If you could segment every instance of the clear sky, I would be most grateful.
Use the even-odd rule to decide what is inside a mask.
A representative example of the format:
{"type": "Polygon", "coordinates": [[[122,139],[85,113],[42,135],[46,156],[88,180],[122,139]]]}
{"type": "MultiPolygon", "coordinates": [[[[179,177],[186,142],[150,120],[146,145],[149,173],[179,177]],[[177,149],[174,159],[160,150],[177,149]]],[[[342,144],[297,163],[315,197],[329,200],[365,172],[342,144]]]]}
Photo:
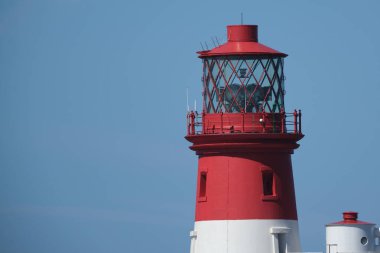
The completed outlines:
{"type": "Polygon", "coordinates": [[[210,46],[212,35],[225,42],[225,25],[240,23],[240,13],[244,11],[244,24],[259,24],[259,41],[288,55],[285,62],[287,110],[302,109],[304,138],[293,157],[293,163],[303,251],[324,251],[324,224],[340,219],[343,210],[359,210],[361,219],[379,223],[380,133],[380,0],[340,1],[273,0],[267,1],[219,1],[43,0],[0,0],[0,252],[8,253],[151,252],[164,253],[189,251],[189,232],[193,227],[197,159],[185,140],[186,88],[190,88],[190,100],[200,101],[201,81],[201,63],[195,53],[206,40],[210,46]]]}

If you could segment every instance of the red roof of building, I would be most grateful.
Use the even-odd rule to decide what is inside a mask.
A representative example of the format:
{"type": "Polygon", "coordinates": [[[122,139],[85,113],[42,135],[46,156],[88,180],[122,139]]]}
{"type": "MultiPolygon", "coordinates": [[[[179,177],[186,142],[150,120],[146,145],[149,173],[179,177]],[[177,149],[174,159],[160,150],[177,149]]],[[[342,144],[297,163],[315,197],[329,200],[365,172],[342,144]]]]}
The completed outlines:
{"type": "Polygon", "coordinates": [[[343,220],[341,221],[328,224],[326,225],[328,226],[353,225],[374,225],[374,223],[370,223],[363,221],[357,220],[358,216],[358,212],[348,211],[347,212],[343,212],[343,220]]]}

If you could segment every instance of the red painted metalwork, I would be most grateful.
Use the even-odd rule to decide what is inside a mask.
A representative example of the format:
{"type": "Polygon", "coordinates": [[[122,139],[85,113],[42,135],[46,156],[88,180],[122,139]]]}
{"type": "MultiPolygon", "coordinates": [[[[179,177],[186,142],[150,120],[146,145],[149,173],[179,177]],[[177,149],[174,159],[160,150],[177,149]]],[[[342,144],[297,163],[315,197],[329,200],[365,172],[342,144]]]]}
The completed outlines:
{"type": "Polygon", "coordinates": [[[293,112],[294,118],[294,126],[295,132],[298,132],[298,115],[297,110],[294,110],[294,114],[293,112]]]}
{"type": "Polygon", "coordinates": [[[258,29],[257,25],[231,25],[227,26],[227,38],[229,42],[244,42],[242,41],[251,42],[258,42],[258,29]]]}
{"type": "Polygon", "coordinates": [[[275,56],[286,57],[287,55],[266,46],[262,44],[255,42],[228,42],[224,44],[211,50],[201,51],[198,52],[200,58],[208,57],[212,56],[233,55],[246,55],[269,56],[275,56]]]}
{"type": "Polygon", "coordinates": [[[343,212],[343,220],[341,221],[328,224],[327,226],[342,225],[350,225],[354,224],[359,225],[374,225],[374,223],[371,223],[363,221],[358,220],[358,214],[357,212],[347,211],[345,212],[343,212]]]}
{"type": "Polygon", "coordinates": [[[286,57],[287,55],[273,49],[262,44],[258,43],[258,34],[256,25],[234,25],[230,26],[227,26],[227,31],[228,41],[224,44],[217,47],[211,50],[202,51],[198,52],[200,58],[208,57],[212,56],[229,55],[248,55],[275,56],[286,57]]]}
{"type": "Polygon", "coordinates": [[[357,221],[358,216],[358,212],[346,211],[348,212],[343,212],[343,217],[344,221],[357,221]]]}
{"type": "Polygon", "coordinates": [[[218,134],[225,133],[223,134],[244,133],[261,133],[302,134],[301,129],[301,113],[296,111],[293,113],[286,113],[283,111],[279,113],[268,113],[264,112],[258,113],[243,113],[245,112],[237,113],[213,113],[209,114],[204,112],[196,117],[194,112],[188,112],[188,135],[205,134],[218,134]],[[293,116],[293,121],[287,121],[286,118],[293,116]]]}
{"type": "Polygon", "coordinates": [[[239,154],[239,152],[248,153],[263,153],[267,152],[286,153],[292,154],[294,149],[299,147],[298,141],[303,138],[303,135],[270,133],[254,133],[238,134],[224,134],[202,135],[196,135],[186,136],[185,138],[194,144],[189,148],[195,151],[197,155],[202,155],[229,154],[234,153],[239,154]]]}

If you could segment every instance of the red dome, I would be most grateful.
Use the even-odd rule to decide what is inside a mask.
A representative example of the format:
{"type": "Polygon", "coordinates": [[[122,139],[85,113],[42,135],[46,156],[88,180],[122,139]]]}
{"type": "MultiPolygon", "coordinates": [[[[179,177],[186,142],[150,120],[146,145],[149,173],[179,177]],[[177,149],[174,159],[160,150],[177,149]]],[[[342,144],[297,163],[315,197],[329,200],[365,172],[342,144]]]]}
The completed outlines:
{"type": "Polygon", "coordinates": [[[375,224],[363,221],[358,220],[358,214],[357,212],[349,211],[345,211],[347,212],[343,212],[343,220],[341,221],[328,224],[327,226],[346,225],[353,225],[351,224],[360,225],[373,225],[375,224]]]}
{"type": "Polygon", "coordinates": [[[216,56],[231,55],[258,55],[269,56],[286,57],[287,55],[281,52],[275,50],[262,44],[258,43],[258,27],[255,25],[231,25],[227,27],[227,34],[228,40],[226,43],[212,49],[198,52],[200,58],[216,56]]]}

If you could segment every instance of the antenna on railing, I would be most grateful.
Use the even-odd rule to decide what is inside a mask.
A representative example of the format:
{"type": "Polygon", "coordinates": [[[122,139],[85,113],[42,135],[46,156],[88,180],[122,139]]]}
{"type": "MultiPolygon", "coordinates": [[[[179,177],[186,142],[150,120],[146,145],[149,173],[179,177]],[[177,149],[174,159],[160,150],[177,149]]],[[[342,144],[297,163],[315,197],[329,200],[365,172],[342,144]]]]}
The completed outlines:
{"type": "Polygon", "coordinates": [[[196,113],[196,98],[194,101],[194,110],[196,113]]]}

